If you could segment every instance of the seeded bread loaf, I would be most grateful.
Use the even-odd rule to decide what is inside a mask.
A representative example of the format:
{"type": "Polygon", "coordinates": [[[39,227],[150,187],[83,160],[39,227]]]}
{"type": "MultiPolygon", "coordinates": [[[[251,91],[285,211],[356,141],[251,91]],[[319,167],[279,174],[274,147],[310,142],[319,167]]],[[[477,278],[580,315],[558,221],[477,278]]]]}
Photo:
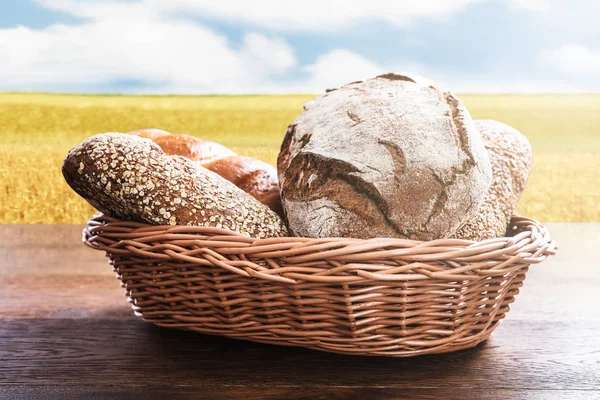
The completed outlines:
{"type": "Polygon", "coordinates": [[[172,134],[168,132],[156,129],[143,129],[129,132],[128,134],[149,138],[161,147],[166,154],[183,156],[201,164],[205,168],[218,174],[251,195],[281,216],[283,216],[277,172],[274,167],[262,161],[249,157],[239,155],[224,146],[212,141],[185,134],[172,134]]]}
{"type": "Polygon", "coordinates": [[[442,93],[434,86],[404,75],[387,74],[371,79],[351,83],[328,92],[305,105],[304,110],[287,129],[278,159],[278,171],[284,209],[290,231],[296,236],[319,237],[351,237],[358,238],[391,237],[427,240],[449,237],[475,213],[484,199],[491,182],[491,166],[479,133],[474,127],[470,115],[459,99],[448,92],[442,93]]]}
{"type": "Polygon", "coordinates": [[[62,172],[68,184],[94,207],[105,214],[123,219],[156,224],[187,225],[225,228],[253,237],[260,238],[286,236],[286,227],[276,214],[251,196],[218,175],[184,157],[167,155],[158,145],[147,139],[116,133],[107,133],[88,138],[70,151],[64,161],[62,172]]]}
{"type": "Polygon", "coordinates": [[[493,176],[493,180],[484,202],[474,216],[453,235],[454,238],[467,239],[477,241],[505,236],[506,230],[512,215],[516,210],[518,201],[525,188],[532,166],[532,149],[527,139],[522,133],[506,124],[491,120],[475,120],[474,124],[481,134],[485,145],[489,153],[493,176]]]}

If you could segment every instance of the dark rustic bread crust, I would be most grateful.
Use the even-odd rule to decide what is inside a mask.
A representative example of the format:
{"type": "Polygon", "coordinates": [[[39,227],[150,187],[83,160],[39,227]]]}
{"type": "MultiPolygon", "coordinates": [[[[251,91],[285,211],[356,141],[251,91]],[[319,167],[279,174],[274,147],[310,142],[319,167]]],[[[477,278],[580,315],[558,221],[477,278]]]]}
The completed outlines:
{"type": "Polygon", "coordinates": [[[158,145],[147,139],[116,133],[107,133],[88,138],[70,151],[64,161],[62,172],[68,184],[94,207],[103,213],[123,219],[158,224],[205,226],[224,228],[257,238],[287,236],[286,227],[276,214],[251,196],[218,175],[184,157],[167,155],[158,145]]]}
{"type": "Polygon", "coordinates": [[[469,114],[460,101],[450,93],[444,93],[432,85],[420,83],[411,78],[393,74],[387,74],[369,80],[355,82],[329,92],[306,104],[303,113],[288,127],[278,159],[278,170],[284,209],[290,231],[295,235],[314,237],[340,236],[361,238],[390,237],[430,240],[450,236],[474,214],[486,195],[491,181],[491,169],[488,157],[479,134],[474,128],[469,114]]]}
{"type": "Polygon", "coordinates": [[[493,180],[484,202],[480,207],[475,215],[452,236],[455,238],[466,239],[479,241],[504,236],[512,215],[516,210],[520,196],[524,190],[533,164],[532,149],[526,137],[520,132],[506,124],[491,120],[475,120],[474,124],[482,136],[485,146],[488,151],[492,168],[493,180]]]}

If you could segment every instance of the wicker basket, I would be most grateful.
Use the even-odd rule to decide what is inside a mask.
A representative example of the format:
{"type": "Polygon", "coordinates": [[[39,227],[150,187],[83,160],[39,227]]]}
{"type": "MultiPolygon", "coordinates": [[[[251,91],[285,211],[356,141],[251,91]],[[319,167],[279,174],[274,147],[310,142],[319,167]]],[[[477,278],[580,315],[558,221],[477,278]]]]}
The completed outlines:
{"type": "Polygon", "coordinates": [[[487,339],[505,316],[518,293],[530,264],[536,264],[555,253],[556,247],[545,227],[535,220],[519,216],[513,217],[508,237],[478,242],[450,239],[425,242],[397,239],[314,239],[291,237],[256,240],[224,229],[182,226],[155,226],[120,220],[97,214],[87,223],[82,240],[90,247],[105,251],[125,288],[136,315],[157,325],[273,344],[299,346],[325,351],[359,355],[408,356],[455,351],[472,347],[487,339]]]}

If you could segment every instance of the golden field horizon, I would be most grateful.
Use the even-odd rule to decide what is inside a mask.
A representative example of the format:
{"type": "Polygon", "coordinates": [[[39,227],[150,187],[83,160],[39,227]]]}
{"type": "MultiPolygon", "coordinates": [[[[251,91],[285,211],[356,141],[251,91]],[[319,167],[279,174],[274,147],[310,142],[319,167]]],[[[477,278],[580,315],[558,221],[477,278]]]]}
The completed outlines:
{"type": "MultiPolygon", "coordinates": [[[[60,168],[67,151],[87,137],[109,131],[121,132],[150,127],[190,134],[219,142],[241,154],[259,158],[274,165],[286,127],[301,112],[303,104],[316,95],[151,95],[20,93],[0,93],[0,223],[84,223],[94,212],[93,208],[71,190],[62,179],[60,168]]],[[[527,188],[519,204],[518,213],[546,222],[581,222],[600,221],[600,94],[459,94],[474,119],[493,119],[512,125],[528,136],[534,151],[534,164],[527,188]]]]}

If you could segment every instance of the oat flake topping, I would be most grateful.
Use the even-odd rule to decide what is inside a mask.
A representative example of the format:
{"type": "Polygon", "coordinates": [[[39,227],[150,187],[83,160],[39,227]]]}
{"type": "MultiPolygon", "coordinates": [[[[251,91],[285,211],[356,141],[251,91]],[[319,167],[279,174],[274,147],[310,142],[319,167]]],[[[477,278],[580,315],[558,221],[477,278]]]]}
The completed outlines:
{"type": "Polygon", "coordinates": [[[261,238],[287,236],[287,230],[281,219],[267,207],[225,179],[184,157],[166,155],[159,146],[147,139],[119,133],[105,133],[88,138],[69,152],[63,164],[63,174],[69,185],[93,206],[103,213],[123,219],[162,225],[186,225],[225,228],[253,237],[261,238]]]}

